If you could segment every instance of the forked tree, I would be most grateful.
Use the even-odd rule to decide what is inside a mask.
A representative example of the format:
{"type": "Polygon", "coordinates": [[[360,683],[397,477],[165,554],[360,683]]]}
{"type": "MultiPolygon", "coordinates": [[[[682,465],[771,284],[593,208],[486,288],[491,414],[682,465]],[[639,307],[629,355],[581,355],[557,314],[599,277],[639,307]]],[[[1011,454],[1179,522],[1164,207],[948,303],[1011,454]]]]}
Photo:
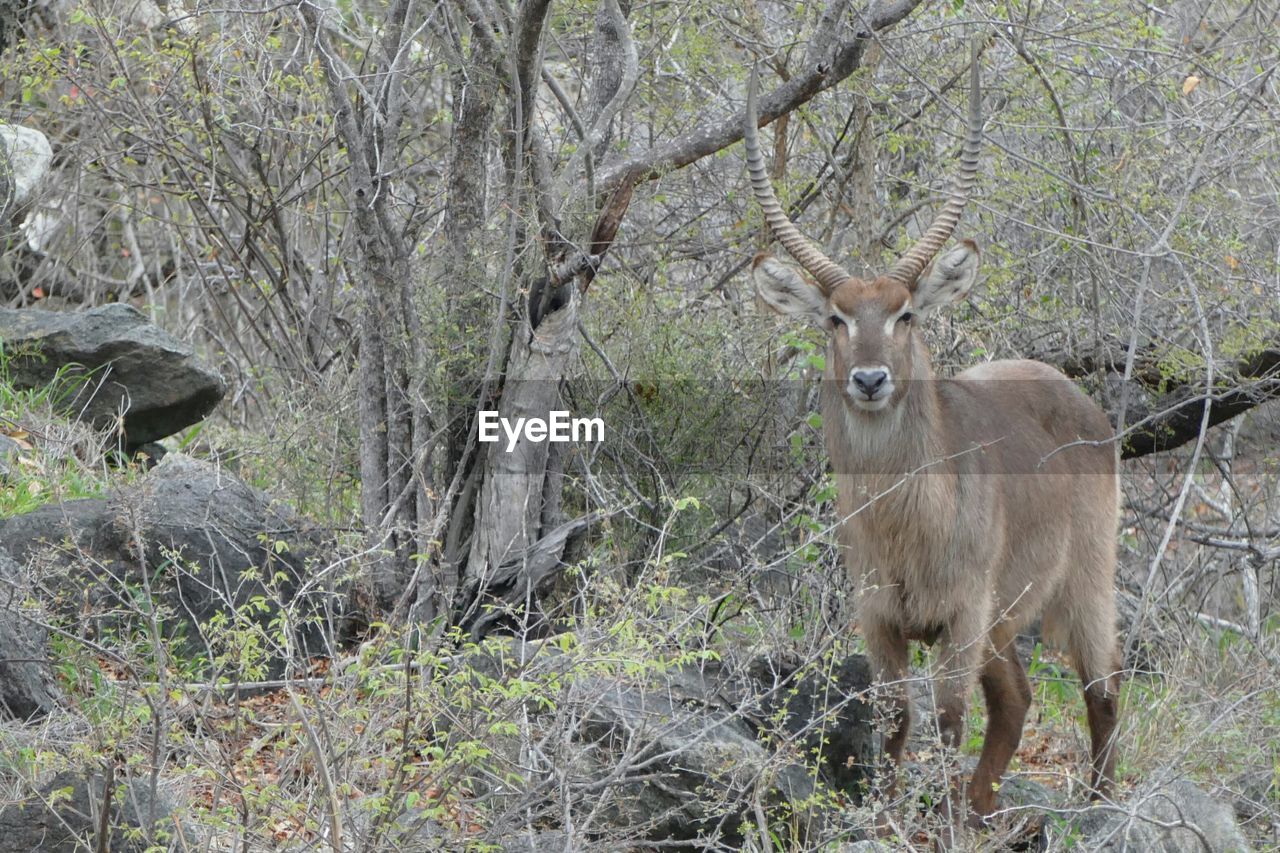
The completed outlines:
{"type": "Polygon", "coordinates": [[[937,727],[945,745],[961,744],[968,696],[979,680],[989,713],[981,757],[967,792],[973,816],[988,816],[995,808],[995,790],[1019,743],[1032,689],[1013,643],[1019,629],[1041,616],[1045,635],[1067,647],[1082,680],[1092,743],[1093,796],[1105,795],[1113,779],[1118,684],[1114,589],[1118,488],[1112,427],[1103,411],[1058,370],[1038,361],[1003,360],[973,366],[950,379],[936,379],[920,322],[935,310],[964,300],[979,273],[979,248],[967,239],[933,260],[951,236],[977,177],[982,137],[979,79],[980,46],[975,40],[970,75],[970,102],[959,175],[942,210],[921,238],[886,274],[868,280],[851,276],[799,233],[772,190],[757,134],[756,85],[752,77],[745,128],[747,160],[753,191],[773,235],[811,278],[764,253],[755,258],[753,273],[758,295],[780,314],[804,318],[829,334],[821,399],[827,447],[837,482],[841,549],[849,570],[860,580],[859,619],[878,682],[886,686],[892,711],[884,750],[895,765],[902,757],[911,721],[905,690],[910,640],[941,644],[936,660],[937,727]]]}

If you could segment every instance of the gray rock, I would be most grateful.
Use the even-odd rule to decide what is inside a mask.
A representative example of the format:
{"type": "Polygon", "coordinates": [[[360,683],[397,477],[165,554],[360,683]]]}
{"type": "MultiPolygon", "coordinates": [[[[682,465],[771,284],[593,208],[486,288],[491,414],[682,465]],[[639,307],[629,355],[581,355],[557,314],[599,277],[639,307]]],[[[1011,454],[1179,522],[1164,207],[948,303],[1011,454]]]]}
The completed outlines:
{"type": "MultiPolygon", "coordinates": [[[[1020,775],[1007,775],[1001,781],[997,797],[997,809],[1021,809],[1029,807],[1033,809],[1051,809],[1061,805],[1061,795],[1032,780],[1020,775]]],[[[969,770],[970,776],[973,770],[969,770]]]]}
{"type": "MultiPolygon", "coordinates": [[[[196,651],[204,651],[204,626],[216,616],[241,615],[270,633],[279,608],[251,606],[255,599],[298,603],[295,619],[323,609],[323,591],[313,589],[305,602],[296,599],[308,572],[308,560],[323,541],[319,533],[308,529],[287,509],[216,466],[172,453],[144,477],[116,489],[107,498],[70,501],[42,507],[30,513],[0,520],[0,539],[19,562],[35,561],[35,571],[55,607],[67,617],[81,618],[80,629],[98,637],[141,628],[146,608],[144,581],[151,586],[151,600],[161,608],[165,634],[185,637],[196,651]]],[[[295,635],[300,655],[326,654],[318,627],[304,622],[295,635]]],[[[284,662],[267,649],[271,672],[279,673],[284,662]]]]}
{"type": "MultiPolygon", "coordinates": [[[[824,724],[802,718],[801,710],[820,714],[827,705],[778,665],[769,669],[780,674],[776,682],[759,678],[760,661],[736,673],[726,664],[676,667],[632,677],[607,677],[575,670],[572,658],[545,644],[530,652],[529,646],[514,643],[467,657],[466,668],[480,677],[501,681],[511,676],[535,682],[555,676],[562,686],[539,729],[555,718],[573,721],[566,739],[557,736],[555,790],[591,790],[590,797],[569,805],[591,813],[593,829],[616,836],[654,841],[694,841],[734,848],[743,844],[740,825],[757,823],[753,803],[759,802],[770,815],[787,815],[786,823],[800,836],[786,840],[790,845],[827,834],[838,815],[822,810],[808,762],[806,738],[824,724]],[[799,686],[795,696],[809,695],[809,702],[788,703],[785,713],[772,714],[769,694],[780,696],[799,686]]],[[[841,732],[837,740],[860,744],[871,740],[870,722],[857,713],[846,724],[863,730],[855,734],[841,732]]],[[[545,788],[495,788],[495,798],[510,798],[515,808],[533,794],[545,796],[545,788]]],[[[520,760],[521,742],[513,738],[511,743],[494,747],[514,764],[520,760]]],[[[546,819],[559,819],[563,806],[547,807],[546,819]]],[[[843,670],[865,673],[865,667],[853,661],[843,670]]],[[[832,705],[838,705],[840,691],[832,689],[832,705]]],[[[832,734],[840,723],[827,723],[832,734]]]]}
{"type": "Polygon", "coordinates": [[[1050,821],[1045,824],[1045,848],[1059,849],[1063,844],[1074,843],[1075,849],[1137,853],[1247,853],[1252,850],[1236,823],[1231,805],[1214,799],[1189,781],[1179,780],[1148,794],[1136,795],[1124,806],[1096,806],[1088,809],[1064,825],[1050,821]]]}
{"type": "Polygon", "coordinates": [[[172,837],[181,823],[164,820],[174,809],[161,789],[153,800],[146,780],[128,780],[111,786],[109,826],[111,830],[109,848],[96,846],[99,816],[106,798],[103,777],[97,773],[90,777],[62,771],[41,787],[38,793],[16,803],[9,799],[0,810],[0,846],[9,851],[40,851],[44,853],[79,853],[86,850],[109,849],[118,853],[140,853],[149,846],[145,838],[152,838],[166,850],[168,842],[178,842],[176,849],[191,849],[198,839],[184,837],[185,844],[172,837]],[[128,830],[143,827],[143,838],[131,837],[139,834],[128,830]]]}
{"type": "Polygon", "coordinates": [[[796,579],[786,567],[786,561],[777,558],[789,548],[779,530],[781,525],[763,513],[750,513],[730,523],[711,545],[709,552],[699,560],[708,577],[721,577],[746,573],[754,584],[780,594],[784,593],[796,579]]]}
{"type": "Polygon", "coordinates": [[[4,551],[0,549],[0,715],[20,720],[29,720],[47,715],[61,705],[62,697],[54,679],[46,650],[46,632],[24,604],[27,592],[17,565],[4,551]]]}
{"type": "Polygon", "coordinates": [[[169,436],[209,415],[227,390],[221,377],[195,360],[192,350],[146,319],[132,306],[116,303],[81,312],[69,313],[30,309],[0,309],[0,339],[4,340],[12,385],[21,389],[42,388],[55,381],[61,368],[75,366],[63,376],[82,381],[70,384],[62,409],[99,428],[114,428],[123,410],[123,438],[127,450],[169,436]]]}
{"type": "Polygon", "coordinates": [[[759,779],[770,780],[761,798],[770,811],[786,803],[797,804],[798,822],[807,822],[801,802],[813,795],[814,783],[803,765],[778,758],[758,742],[754,732],[713,679],[692,668],[675,671],[650,683],[623,683],[590,677],[575,684],[568,700],[580,717],[582,742],[609,746],[591,750],[598,768],[593,775],[616,769],[624,752],[632,750],[637,764],[656,759],[655,765],[618,778],[607,813],[608,822],[618,827],[641,827],[649,840],[687,840],[709,836],[735,846],[741,841],[738,826],[748,818],[748,805],[755,797],[759,779]]]}
{"type": "Polygon", "coordinates": [[[392,817],[388,825],[382,825],[386,804],[380,797],[369,796],[348,801],[343,820],[345,836],[349,847],[356,850],[393,850],[399,853],[441,853],[459,848],[458,834],[451,832],[420,809],[410,808],[403,813],[392,817]]]}
{"type": "MultiPolygon", "coordinates": [[[[1007,772],[1001,780],[997,796],[997,809],[1028,810],[1051,809],[1064,806],[1062,795],[1016,772],[1007,772]]],[[[976,769],[979,756],[967,755],[959,757],[959,771],[964,779],[970,779],[976,769]]],[[[931,773],[931,769],[907,762],[913,769],[922,774],[931,773]]]]}
{"type": "Polygon", "coordinates": [[[765,719],[780,720],[783,731],[803,744],[805,755],[817,759],[823,778],[828,784],[858,800],[864,785],[874,778],[880,739],[873,727],[873,708],[865,699],[871,680],[870,665],[864,656],[852,655],[830,666],[823,666],[798,678],[794,669],[779,666],[777,661],[763,658],[752,663],[751,675],[760,690],[765,719]]]}
{"type": "Polygon", "coordinates": [[[3,192],[0,196],[0,215],[6,215],[28,203],[47,174],[52,161],[52,149],[45,135],[37,130],[17,125],[0,124],[0,188],[3,192]]]}

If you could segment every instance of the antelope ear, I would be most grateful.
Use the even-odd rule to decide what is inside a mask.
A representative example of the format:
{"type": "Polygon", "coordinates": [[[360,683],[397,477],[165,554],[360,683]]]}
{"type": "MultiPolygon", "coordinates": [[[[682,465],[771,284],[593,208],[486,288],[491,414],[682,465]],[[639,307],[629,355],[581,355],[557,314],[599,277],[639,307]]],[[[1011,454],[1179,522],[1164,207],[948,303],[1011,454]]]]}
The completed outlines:
{"type": "Polygon", "coordinates": [[[761,253],[753,260],[752,277],[759,297],[776,312],[785,316],[797,316],[818,324],[825,323],[827,318],[826,298],[818,287],[804,278],[797,269],[767,254],[761,253]]]}
{"type": "Polygon", "coordinates": [[[921,274],[912,290],[914,308],[918,311],[923,311],[939,306],[959,302],[968,295],[976,279],[979,266],[980,252],[975,242],[966,239],[929,265],[921,274]]]}

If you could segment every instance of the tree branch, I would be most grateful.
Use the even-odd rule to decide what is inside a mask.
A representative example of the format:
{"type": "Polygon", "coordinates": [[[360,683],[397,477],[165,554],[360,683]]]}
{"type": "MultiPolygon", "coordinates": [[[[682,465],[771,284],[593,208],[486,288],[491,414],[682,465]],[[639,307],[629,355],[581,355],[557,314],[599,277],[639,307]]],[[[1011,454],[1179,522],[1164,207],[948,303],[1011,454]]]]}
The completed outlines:
{"type": "MultiPolygon", "coordinates": [[[[858,69],[873,33],[887,29],[897,24],[920,4],[922,0],[899,0],[876,8],[869,19],[871,31],[859,33],[853,40],[838,44],[829,61],[812,66],[761,99],[759,106],[759,123],[762,127],[799,107],[820,93],[834,86],[858,69]]],[[[648,151],[610,165],[597,176],[597,191],[609,193],[627,180],[633,184],[655,179],[669,171],[683,167],[736,143],[742,138],[743,110],[736,110],[731,116],[703,124],[693,131],[648,151]]]]}
{"type": "Polygon", "coordinates": [[[603,154],[608,141],[610,124],[634,89],[638,78],[638,55],[630,34],[629,24],[617,0],[605,0],[596,32],[602,51],[591,95],[590,127],[585,134],[583,142],[574,152],[561,174],[561,189],[559,194],[567,207],[575,194],[569,185],[576,177],[579,170],[585,167],[585,182],[575,185],[586,190],[587,197],[596,197],[594,176],[595,160],[603,154]]]}
{"type": "MultiPolygon", "coordinates": [[[[1180,385],[1157,401],[1152,407],[1164,410],[1142,429],[1133,431],[1122,445],[1122,459],[1132,459],[1175,448],[1198,438],[1204,413],[1205,397],[1193,385],[1180,385]]],[[[1232,388],[1216,391],[1210,395],[1207,426],[1211,427],[1231,419],[1269,400],[1280,397],[1280,349],[1270,348],[1244,358],[1236,364],[1233,373],[1242,383],[1232,388]]]]}
{"type": "MultiPolygon", "coordinates": [[[[1206,394],[1202,385],[1186,382],[1170,383],[1154,353],[1143,352],[1134,359],[1132,377],[1138,386],[1152,393],[1152,399],[1144,405],[1130,399],[1128,418],[1131,424],[1121,443],[1121,459],[1133,459],[1176,448],[1197,438],[1204,418],[1206,394]]],[[[1230,369],[1220,371],[1220,375],[1233,377],[1236,383],[1230,388],[1218,388],[1209,393],[1208,427],[1216,426],[1270,400],[1280,398],[1280,347],[1269,347],[1241,359],[1230,369]]],[[[1093,356],[1071,357],[1060,354],[1042,354],[1038,358],[1056,366],[1070,377],[1080,379],[1101,374],[1118,375],[1125,360],[1118,352],[1104,350],[1101,361],[1093,356]]],[[[1108,411],[1114,426],[1119,412],[1108,411]]]]}

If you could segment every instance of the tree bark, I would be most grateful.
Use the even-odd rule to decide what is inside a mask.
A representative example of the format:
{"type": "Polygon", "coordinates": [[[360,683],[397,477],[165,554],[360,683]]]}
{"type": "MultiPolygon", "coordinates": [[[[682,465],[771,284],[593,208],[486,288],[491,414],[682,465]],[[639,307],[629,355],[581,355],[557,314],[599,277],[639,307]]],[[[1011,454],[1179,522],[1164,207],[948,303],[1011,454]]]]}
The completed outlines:
{"type": "MultiPolygon", "coordinates": [[[[460,625],[473,620],[478,606],[494,602],[483,593],[493,580],[489,576],[497,567],[515,565],[518,574],[527,574],[527,561],[543,532],[544,498],[546,494],[550,443],[528,441],[522,437],[509,453],[504,435],[498,442],[488,445],[484,461],[485,475],[476,509],[476,523],[463,586],[467,612],[460,615],[460,625]]],[[[523,323],[511,350],[501,402],[498,408],[499,416],[514,425],[520,417],[546,419],[550,411],[560,408],[560,386],[578,352],[577,324],[581,300],[576,289],[571,288],[568,303],[544,317],[536,330],[530,332],[523,323]]]]}
{"type": "Polygon", "coordinates": [[[1131,400],[1129,415],[1135,426],[1124,435],[1121,446],[1121,458],[1132,459],[1173,449],[1195,440],[1199,434],[1206,403],[1209,407],[1208,426],[1212,427],[1230,420],[1267,401],[1280,397],[1280,349],[1271,348],[1261,351],[1239,361],[1232,373],[1238,381],[1230,388],[1215,388],[1209,393],[1191,384],[1172,386],[1145,406],[1135,406],[1131,400]]]}
{"type": "MultiPolygon", "coordinates": [[[[471,18],[472,50],[470,59],[452,72],[453,126],[447,182],[448,203],[444,223],[444,263],[439,271],[448,313],[455,334],[465,328],[488,329],[493,308],[479,286],[490,278],[487,260],[490,240],[486,238],[490,146],[501,87],[495,69],[499,60],[483,19],[471,18]]],[[[475,458],[474,435],[476,409],[488,403],[479,399],[486,377],[468,373],[449,382],[446,418],[449,429],[443,468],[451,474],[462,469],[465,484],[452,503],[443,553],[439,557],[439,585],[435,609],[452,608],[468,550],[467,541],[473,530],[476,480],[484,475],[475,458]]],[[[459,356],[463,363],[481,365],[486,361],[484,336],[477,336],[459,356]]]]}

